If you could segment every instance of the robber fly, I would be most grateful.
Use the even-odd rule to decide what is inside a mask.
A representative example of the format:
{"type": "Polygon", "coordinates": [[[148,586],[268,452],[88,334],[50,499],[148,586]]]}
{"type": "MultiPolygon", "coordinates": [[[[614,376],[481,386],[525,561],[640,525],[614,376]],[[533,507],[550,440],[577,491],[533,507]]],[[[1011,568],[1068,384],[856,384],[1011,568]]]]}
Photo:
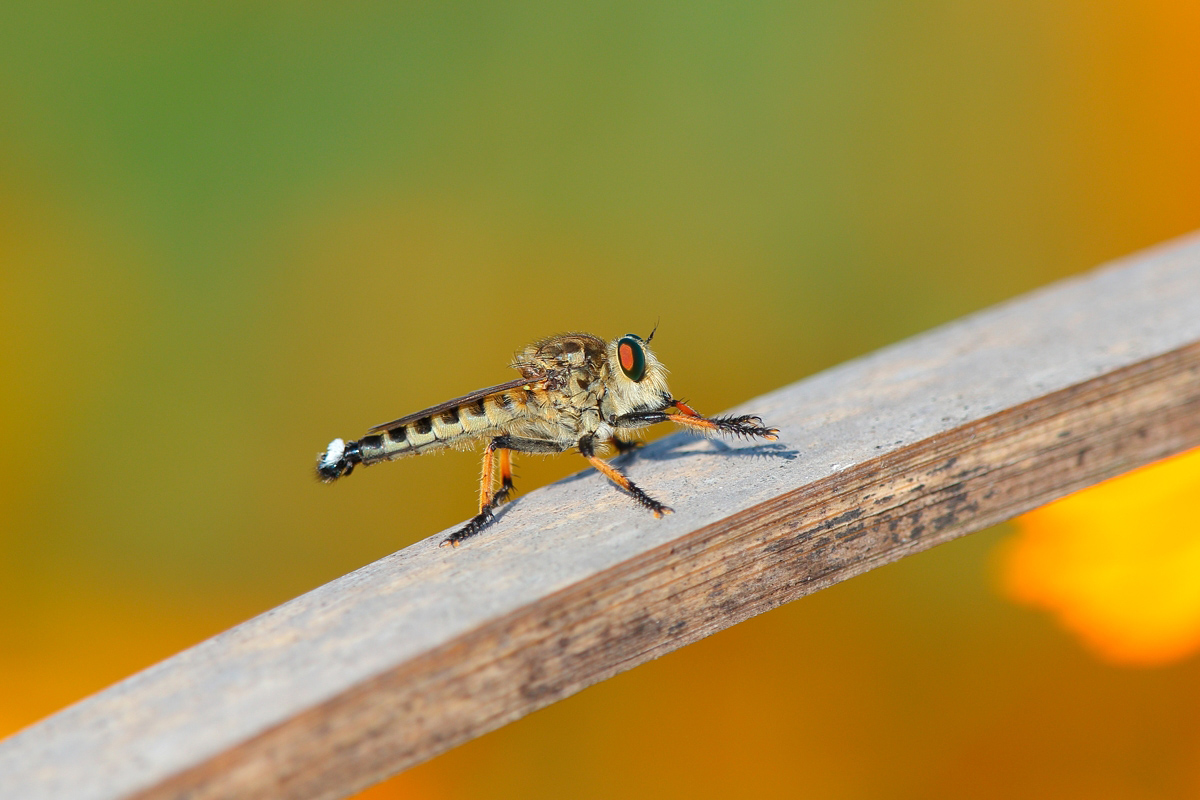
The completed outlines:
{"type": "Polygon", "coordinates": [[[333,440],[317,461],[316,472],[320,480],[330,482],[350,474],[354,468],[448,447],[467,448],[485,441],[478,515],[442,542],[454,546],[484,529],[492,521],[495,509],[509,500],[514,490],[511,452],[554,454],[574,448],[602,473],[658,518],[672,510],[648,495],[619,470],[596,455],[610,442],[623,454],[639,446],[628,438],[637,428],[669,420],[700,434],[718,433],[775,440],[778,430],[766,427],[758,416],[703,417],[682,401],[674,399],[666,386],[666,371],[649,347],[653,332],[644,340],[631,333],[608,342],[587,333],[567,333],[532,343],[517,354],[512,364],[522,377],[489,387],[374,427],[359,441],[333,440]],[[494,489],[495,460],[499,459],[500,489],[494,489]]]}

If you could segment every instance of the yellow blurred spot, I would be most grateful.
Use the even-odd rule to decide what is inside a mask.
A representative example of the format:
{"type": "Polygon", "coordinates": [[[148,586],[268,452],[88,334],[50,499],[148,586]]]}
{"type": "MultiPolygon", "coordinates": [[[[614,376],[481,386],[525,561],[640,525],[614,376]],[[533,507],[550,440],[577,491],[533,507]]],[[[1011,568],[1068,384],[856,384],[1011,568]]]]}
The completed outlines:
{"type": "Polygon", "coordinates": [[[1002,580],[1005,591],[1015,600],[1049,610],[1103,659],[1121,664],[1156,665],[1179,661],[1200,649],[1200,448],[1110,480],[1017,518],[1018,533],[1002,554],[1002,580]]]}

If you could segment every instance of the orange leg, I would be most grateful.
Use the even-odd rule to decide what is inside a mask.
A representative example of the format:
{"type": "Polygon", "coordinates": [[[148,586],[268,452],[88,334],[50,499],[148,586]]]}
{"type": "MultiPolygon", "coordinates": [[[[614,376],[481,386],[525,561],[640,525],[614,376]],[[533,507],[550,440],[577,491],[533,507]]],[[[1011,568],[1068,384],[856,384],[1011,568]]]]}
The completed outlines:
{"type": "Polygon", "coordinates": [[[589,463],[618,486],[630,494],[642,505],[651,511],[656,517],[660,518],[665,514],[673,513],[671,509],[650,497],[619,470],[595,455],[590,441],[585,444],[581,443],[580,450],[589,463]]]}
{"type": "Polygon", "coordinates": [[[701,415],[682,401],[674,400],[661,411],[643,411],[630,413],[616,418],[614,428],[635,427],[669,421],[693,429],[703,434],[720,433],[749,438],[757,437],[772,441],[778,438],[778,430],[764,426],[760,417],[750,415],[707,418],[701,415]],[[675,413],[668,413],[667,409],[675,409],[675,413]]]}
{"type": "Polygon", "coordinates": [[[481,479],[480,512],[464,526],[447,537],[441,544],[456,547],[464,540],[477,534],[490,524],[495,518],[494,510],[509,500],[514,489],[511,452],[546,453],[558,453],[568,448],[558,442],[527,439],[504,435],[493,438],[485,450],[481,479]],[[495,467],[493,456],[499,452],[500,489],[493,491],[493,482],[495,467]]]}
{"type": "Polygon", "coordinates": [[[743,436],[757,436],[772,441],[777,439],[778,429],[764,427],[760,418],[755,416],[705,418],[682,401],[675,401],[673,405],[680,413],[665,415],[670,421],[706,434],[720,432],[743,436]]]}
{"type": "Polygon", "coordinates": [[[511,455],[511,449],[497,447],[496,442],[491,442],[484,452],[481,477],[480,500],[479,504],[480,512],[490,508],[494,508],[508,501],[510,495],[514,488],[511,455]],[[494,469],[495,455],[498,451],[499,457],[501,487],[499,491],[494,491],[494,469]]]}
{"type": "Polygon", "coordinates": [[[705,432],[714,432],[720,430],[719,426],[707,418],[680,413],[668,416],[670,420],[685,427],[696,429],[705,432]]]}
{"type": "MultiPolygon", "coordinates": [[[[481,513],[492,505],[494,496],[493,491],[493,477],[495,448],[490,444],[484,450],[481,480],[479,507],[481,513]]],[[[500,451],[506,454],[507,451],[500,451]]]]}
{"type": "Polygon", "coordinates": [[[512,467],[511,450],[502,447],[499,451],[499,459],[501,486],[500,491],[493,497],[493,505],[497,506],[508,501],[514,488],[512,467]]]}
{"type": "Polygon", "coordinates": [[[462,540],[476,534],[492,521],[494,509],[508,501],[514,488],[512,474],[511,450],[499,446],[497,440],[492,440],[485,449],[482,462],[479,510],[479,514],[465,526],[443,541],[440,545],[457,547],[462,540]],[[493,489],[496,454],[498,450],[499,456],[501,487],[499,491],[493,489]]]}

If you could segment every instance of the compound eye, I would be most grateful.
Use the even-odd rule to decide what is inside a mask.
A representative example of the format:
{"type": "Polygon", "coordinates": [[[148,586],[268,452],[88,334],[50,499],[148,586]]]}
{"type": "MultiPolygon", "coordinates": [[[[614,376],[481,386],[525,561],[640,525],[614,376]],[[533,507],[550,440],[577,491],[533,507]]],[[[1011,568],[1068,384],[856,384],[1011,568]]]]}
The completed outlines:
{"type": "Polygon", "coordinates": [[[619,362],[622,370],[628,378],[635,382],[641,381],[645,376],[646,369],[645,354],[641,340],[633,334],[628,334],[618,340],[617,351],[619,362]]]}

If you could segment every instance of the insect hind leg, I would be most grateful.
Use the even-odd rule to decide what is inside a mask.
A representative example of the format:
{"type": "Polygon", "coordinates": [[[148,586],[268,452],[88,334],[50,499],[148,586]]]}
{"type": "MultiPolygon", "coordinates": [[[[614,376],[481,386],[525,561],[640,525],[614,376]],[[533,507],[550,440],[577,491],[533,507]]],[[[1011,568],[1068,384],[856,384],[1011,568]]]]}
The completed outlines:
{"type": "Polygon", "coordinates": [[[557,442],[524,439],[506,435],[495,437],[485,449],[480,492],[480,512],[465,525],[442,541],[440,545],[456,547],[464,540],[479,533],[495,519],[495,508],[509,501],[514,490],[511,455],[513,451],[532,453],[560,453],[566,448],[557,442]],[[498,491],[493,492],[494,457],[498,450],[501,486],[498,491]]]}
{"type": "Polygon", "coordinates": [[[494,520],[494,509],[508,500],[513,487],[511,477],[511,465],[509,450],[498,447],[498,437],[490,442],[484,450],[480,489],[479,513],[465,525],[441,542],[440,546],[449,546],[457,547],[461,541],[480,532],[494,520]],[[502,461],[502,472],[508,472],[500,492],[493,489],[495,459],[498,450],[502,461]]]}
{"type": "Polygon", "coordinates": [[[492,441],[485,451],[481,477],[480,500],[480,513],[488,509],[493,509],[507,502],[514,490],[511,454],[511,449],[499,446],[496,439],[492,441]],[[495,458],[493,454],[498,454],[501,482],[501,488],[497,491],[493,491],[493,478],[495,458]]]}
{"type": "Polygon", "coordinates": [[[499,451],[499,463],[501,482],[501,487],[496,496],[498,504],[506,502],[510,499],[510,496],[514,490],[511,449],[502,447],[499,451]]]}

